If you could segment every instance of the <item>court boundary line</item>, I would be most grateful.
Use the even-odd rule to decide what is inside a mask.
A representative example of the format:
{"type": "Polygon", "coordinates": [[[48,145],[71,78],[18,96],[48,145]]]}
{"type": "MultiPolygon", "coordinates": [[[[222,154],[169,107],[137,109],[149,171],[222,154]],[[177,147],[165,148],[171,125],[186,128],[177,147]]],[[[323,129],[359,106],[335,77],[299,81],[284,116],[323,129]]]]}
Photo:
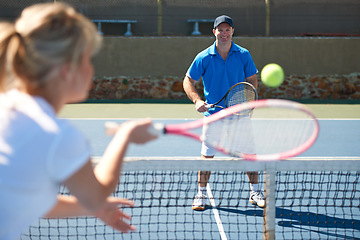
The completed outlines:
{"type": "MultiPolygon", "coordinates": [[[[113,118],[109,117],[105,118],[96,118],[82,117],[84,118],[78,117],[73,118],[71,117],[59,117],[59,119],[76,120],[74,121],[85,120],[127,120],[144,119],[148,118],[156,120],[185,120],[183,121],[192,120],[196,120],[204,118],[201,116],[198,118],[167,118],[163,117],[159,118],[153,117],[143,117],[123,118],[113,118]]],[[[359,121],[360,119],[360,118],[317,118],[318,120],[331,121],[359,121]]],[[[267,119],[273,119],[271,118],[253,118],[256,119],[260,119],[258,120],[267,119]]]]}
{"type": "Polygon", "coordinates": [[[163,121],[170,120],[175,120],[179,121],[184,120],[182,121],[195,120],[202,119],[202,117],[196,118],[165,118],[147,117],[142,117],[124,118],[110,118],[112,117],[104,118],[85,118],[87,117],[82,118],[76,117],[78,118],[64,117],[59,117],[59,119],[73,120],[77,121],[86,120],[131,120],[142,119],[146,119],[148,118],[154,120],[165,120],[163,121]]]}
{"type": "Polygon", "coordinates": [[[222,223],[219,213],[216,207],[215,201],[211,191],[210,185],[208,182],[207,187],[207,192],[210,203],[212,207],[213,212],[218,228],[221,238],[221,240],[227,240],[227,239],[222,223]]]}

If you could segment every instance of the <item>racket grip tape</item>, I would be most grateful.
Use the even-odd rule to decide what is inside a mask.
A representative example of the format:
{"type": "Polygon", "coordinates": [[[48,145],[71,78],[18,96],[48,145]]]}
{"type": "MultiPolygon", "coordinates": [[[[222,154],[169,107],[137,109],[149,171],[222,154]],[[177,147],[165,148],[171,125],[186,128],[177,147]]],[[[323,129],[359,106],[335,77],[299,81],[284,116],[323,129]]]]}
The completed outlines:
{"type": "Polygon", "coordinates": [[[159,136],[166,133],[165,125],[161,123],[154,123],[153,125],[148,128],[148,132],[153,135],[158,136],[159,136]]]}
{"type": "Polygon", "coordinates": [[[109,122],[105,122],[105,129],[106,135],[114,135],[118,129],[119,128],[119,124],[118,124],[114,122],[108,121],[109,122]]]}

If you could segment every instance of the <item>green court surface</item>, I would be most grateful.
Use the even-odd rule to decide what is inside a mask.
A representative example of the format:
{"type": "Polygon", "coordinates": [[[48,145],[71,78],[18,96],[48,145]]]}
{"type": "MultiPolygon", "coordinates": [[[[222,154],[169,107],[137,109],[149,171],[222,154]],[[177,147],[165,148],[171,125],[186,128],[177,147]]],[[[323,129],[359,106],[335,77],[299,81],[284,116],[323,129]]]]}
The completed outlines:
{"type": "MultiPolygon", "coordinates": [[[[78,104],[67,104],[60,113],[60,117],[67,118],[144,118],[148,117],[153,118],[179,118],[186,119],[201,118],[202,114],[196,112],[193,104],[156,103],[99,103],[82,103],[78,104]]],[[[360,104],[306,104],[314,113],[319,118],[347,118],[360,119],[360,104]]]]}

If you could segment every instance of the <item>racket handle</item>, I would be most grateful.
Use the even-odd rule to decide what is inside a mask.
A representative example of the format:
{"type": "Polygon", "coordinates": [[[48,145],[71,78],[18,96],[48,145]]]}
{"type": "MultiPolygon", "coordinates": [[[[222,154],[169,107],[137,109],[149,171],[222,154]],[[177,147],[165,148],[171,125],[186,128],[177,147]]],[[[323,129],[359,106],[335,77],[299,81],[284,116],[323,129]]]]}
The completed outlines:
{"type": "Polygon", "coordinates": [[[154,123],[153,125],[148,128],[148,132],[153,135],[158,136],[163,135],[161,134],[165,134],[165,125],[161,123],[154,123]]]}
{"type": "Polygon", "coordinates": [[[119,124],[118,124],[114,122],[108,121],[109,122],[105,122],[105,129],[106,135],[114,135],[118,129],[119,128],[119,124]]]}
{"type": "MultiPolygon", "coordinates": [[[[153,135],[157,136],[161,135],[165,133],[165,125],[161,123],[154,123],[156,124],[152,124],[148,129],[148,132],[153,135]]],[[[109,135],[114,135],[117,131],[119,127],[119,125],[118,123],[109,121],[105,123],[106,134],[109,135]]]]}
{"type": "Polygon", "coordinates": [[[205,104],[206,108],[212,108],[213,106],[213,104],[206,104],[206,106],[205,104]]]}

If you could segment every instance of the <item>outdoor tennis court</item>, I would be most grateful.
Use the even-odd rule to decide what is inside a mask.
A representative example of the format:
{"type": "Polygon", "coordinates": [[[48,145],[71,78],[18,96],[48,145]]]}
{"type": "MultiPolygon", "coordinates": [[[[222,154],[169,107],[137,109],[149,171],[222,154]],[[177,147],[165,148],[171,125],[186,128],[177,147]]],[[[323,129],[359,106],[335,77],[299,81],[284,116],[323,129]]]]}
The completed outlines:
{"type": "MultiPolygon", "coordinates": [[[[133,216],[132,222],[137,228],[136,232],[129,234],[120,234],[105,226],[98,220],[92,218],[57,220],[40,220],[40,226],[32,226],[21,239],[177,239],[262,239],[264,221],[263,210],[250,204],[248,200],[249,186],[245,170],[260,171],[260,184],[263,189],[267,171],[276,171],[275,233],[277,239],[360,239],[360,149],[357,145],[360,141],[360,118],[356,117],[347,118],[346,114],[330,118],[320,118],[320,134],[317,141],[308,151],[294,159],[273,164],[253,163],[245,161],[231,160],[220,153],[214,161],[206,162],[199,159],[200,143],[185,137],[165,136],[143,146],[131,146],[127,154],[128,160],[124,167],[124,172],[117,190],[119,196],[133,200],[137,203],[135,208],[124,210],[133,216]],[[209,184],[213,200],[203,212],[192,211],[191,204],[197,190],[197,169],[208,169],[213,171],[209,184]]],[[[110,138],[104,135],[104,123],[108,120],[120,122],[128,120],[124,115],[136,118],[147,116],[153,117],[155,122],[174,123],[189,121],[202,116],[195,113],[192,105],[183,104],[165,105],[161,112],[149,105],[113,104],[102,107],[103,112],[92,112],[93,117],[83,117],[75,116],[81,114],[85,115],[88,110],[86,105],[71,105],[62,114],[87,135],[93,148],[93,156],[97,158],[101,156],[110,138]],[[141,112],[142,116],[137,115],[131,116],[128,111],[121,111],[123,109],[132,109],[135,114],[141,112]],[[187,118],[178,118],[179,108],[187,118]],[[78,111],[70,111],[79,107],[85,110],[82,113],[78,111]],[[168,111],[163,110],[169,108],[175,109],[173,115],[168,111]]],[[[315,109],[318,115],[327,115],[326,109],[331,111],[331,107],[325,105],[315,109]]],[[[359,109],[358,105],[348,106],[344,105],[344,109],[353,108],[350,114],[359,109]]],[[[342,107],[336,104],[333,109],[342,107]]]]}
{"type": "MultiPolygon", "coordinates": [[[[105,123],[111,120],[114,133],[118,125],[134,119],[148,118],[165,125],[186,123],[172,129],[154,128],[165,135],[144,145],[129,145],[114,196],[132,200],[137,204],[133,207],[121,206],[121,210],[132,217],[130,222],[137,230],[123,235],[95,217],[84,217],[53,219],[40,219],[24,231],[20,240],[137,239],[360,239],[360,0],[354,0],[295,0],[242,0],[198,1],[150,0],[82,1],[68,0],[24,1],[0,0],[0,56],[0,215],[0,238],[12,236],[38,210],[50,208],[46,204],[62,179],[87,208],[104,210],[99,204],[114,182],[113,167],[120,167],[118,161],[109,157],[109,165],[95,169],[95,178],[88,165],[69,177],[84,159],[80,155],[89,156],[85,140],[73,129],[52,124],[54,114],[76,126],[88,139],[94,166],[99,163],[112,137],[105,134],[105,123]],[[202,143],[194,139],[206,142],[219,151],[213,159],[199,157],[202,143]],[[212,171],[206,190],[199,183],[198,171],[212,171]],[[196,134],[184,133],[191,122],[201,119],[196,134]],[[31,207],[31,197],[45,198],[31,207]],[[307,103],[307,109],[286,99],[307,103]],[[204,120],[200,112],[208,110],[211,116],[204,120]],[[31,96],[9,90],[15,87],[31,96]],[[226,106],[226,110],[215,113],[214,109],[226,106]],[[64,103],[86,102],[67,105],[59,112],[64,103]],[[204,208],[203,200],[207,201],[204,211],[193,211],[204,208]],[[254,159],[250,161],[230,156],[254,159]],[[39,181],[37,176],[50,182],[39,181]]],[[[84,211],[72,197],[69,202],[61,200],[50,216],[76,216],[84,211]]],[[[58,194],[72,195],[62,184],[58,194]]],[[[213,156],[210,150],[203,155],[213,156]]]]}

